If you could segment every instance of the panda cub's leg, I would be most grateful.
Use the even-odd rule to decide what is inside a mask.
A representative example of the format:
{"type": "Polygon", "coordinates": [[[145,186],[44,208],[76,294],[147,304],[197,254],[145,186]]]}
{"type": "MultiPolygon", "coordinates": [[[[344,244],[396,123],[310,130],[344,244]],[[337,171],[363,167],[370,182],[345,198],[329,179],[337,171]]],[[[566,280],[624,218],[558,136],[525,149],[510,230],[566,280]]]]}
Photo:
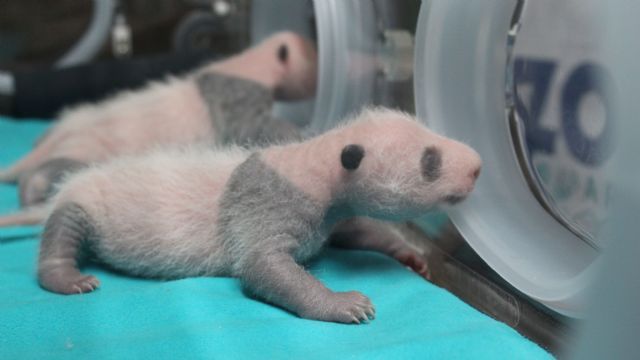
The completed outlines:
{"type": "Polygon", "coordinates": [[[38,265],[38,279],[41,286],[50,291],[63,294],[77,294],[94,291],[99,285],[98,279],[91,275],[83,275],[78,269],[78,258],[85,242],[95,236],[95,228],[92,220],[82,207],[74,203],[68,203],[56,208],[47,221],[41,241],[38,265]]]}
{"type": "Polygon", "coordinates": [[[247,257],[243,263],[239,277],[245,291],[252,295],[268,302],[282,307],[304,318],[311,319],[344,323],[362,323],[374,318],[375,310],[370,300],[364,295],[356,291],[340,292],[334,292],[327,288],[318,280],[306,271],[303,267],[296,263],[292,255],[284,251],[257,251],[247,257]]]}
{"type": "Polygon", "coordinates": [[[334,246],[349,249],[369,250],[383,253],[392,257],[422,276],[428,279],[430,278],[429,268],[425,259],[421,254],[419,249],[405,241],[402,236],[397,230],[382,222],[366,218],[352,218],[337,225],[330,236],[330,243],[334,246]]]}

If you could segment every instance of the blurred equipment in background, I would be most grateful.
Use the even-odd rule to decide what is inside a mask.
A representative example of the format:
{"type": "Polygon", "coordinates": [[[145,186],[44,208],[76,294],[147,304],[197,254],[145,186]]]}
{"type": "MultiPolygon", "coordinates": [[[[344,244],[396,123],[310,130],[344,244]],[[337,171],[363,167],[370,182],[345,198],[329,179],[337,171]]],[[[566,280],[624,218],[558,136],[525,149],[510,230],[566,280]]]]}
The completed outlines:
{"type": "Polygon", "coordinates": [[[145,0],[111,0],[59,1],[53,6],[42,7],[42,3],[34,0],[4,3],[0,16],[0,114],[21,118],[31,117],[52,118],[64,107],[80,102],[98,100],[119,90],[136,88],[153,79],[184,72],[206,61],[228,56],[249,46],[248,23],[249,1],[145,0]]]}
{"type": "Polygon", "coordinates": [[[78,65],[62,68],[46,68],[29,71],[18,71],[13,74],[15,93],[9,97],[4,109],[0,109],[1,114],[19,118],[30,118],[53,119],[62,108],[82,102],[98,100],[115,93],[119,90],[137,88],[154,79],[159,79],[171,74],[178,74],[193,68],[208,60],[215,60],[215,55],[209,52],[202,52],[185,55],[171,54],[150,57],[138,57],[130,59],[116,60],[106,60],[82,65],[78,65]]]}
{"type": "MultiPolygon", "coordinates": [[[[600,232],[607,220],[610,180],[606,176],[615,143],[611,130],[617,128],[611,112],[611,67],[602,56],[602,12],[596,0],[488,0],[477,3],[463,0],[236,0],[197,0],[61,1],[46,11],[34,0],[9,3],[0,16],[0,71],[0,108],[15,116],[51,117],[62,107],[79,101],[94,100],[119,89],[137,87],[151,79],[190,69],[202,61],[227,56],[280,30],[292,30],[317,42],[319,68],[316,98],[292,104],[276,103],[276,116],[293,120],[313,131],[324,131],[366,104],[384,105],[416,113],[434,130],[464,141],[479,151],[486,163],[473,196],[448,213],[458,229],[433,235],[443,254],[434,263],[435,281],[486,313],[507,323],[552,351],[566,343],[573,317],[583,315],[587,286],[602,252],[608,245],[600,232]],[[102,12],[111,18],[101,46],[89,63],[54,69],[102,12]]],[[[424,231],[431,220],[421,219],[415,223],[424,231]]]]}

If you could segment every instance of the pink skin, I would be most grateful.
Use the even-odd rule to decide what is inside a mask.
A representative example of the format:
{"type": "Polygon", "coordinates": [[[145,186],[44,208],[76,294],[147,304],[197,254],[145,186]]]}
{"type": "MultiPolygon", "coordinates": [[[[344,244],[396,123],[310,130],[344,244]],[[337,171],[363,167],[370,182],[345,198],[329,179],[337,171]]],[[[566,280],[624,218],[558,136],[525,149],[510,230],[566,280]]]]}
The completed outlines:
{"type": "MultiPolygon", "coordinates": [[[[89,173],[81,172],[70,178],[60,192],[50,201],[54,205],[69,202],[84,204],[85,209],[98,218],[106,217],[117,223],[126,223],[136,218],[139,224],[134,228],[141,243],[158,238],[156,234],[172,234],[171,239],[182,242],[186,239],[212,237],[207,232],[211,225],[217,223],[219,201],[225,186],[234,169],[246,159],[246,152],[226,149],[213,155],[209,152],[203,151],[186,159],[180,155],[182,151],[177,150],[154,152],[143,157],[122,157],[102,165],[89,173]],[[139,208],[154,209],[144,216],[139,213],[139,208]],[[181,184],[188,188],[184,191],[170,184],[181,184]],[[161,194],[163,206],[157,207],[158,194],[161,194]],[[133,198],[137,199],[135,206],[126,206],[133,198]],[[183,225],[195,223],[200,224],[192,227],[183,225]],[[211,168],[211,163],[215,163],[215,172],[211,168]]],[[[158,263],[167,262],[160,259],[171,259],[179,245],[172,243],[153,243],[154,255],[146,256],[159,258],[158,263]]],[[[206,255],[210,250],[210,240],[198,244],[203,247],[194,252],[206,255]]],[[[112,265],[127,260],[123,257],[105,259],[112,265]]]]}
{"type": "MultiPolygon", "coordinates": [[[[481,164],[478,154],[466,145],[435,134],[406,114],[384,109],[365,110],[354,122],[306,141],[261,149],[258,154],[263,164],[315,201],[319,216],[325,216],[324,223],[285,257],[279,259],[289,263],[310,258],[326,241],[328,235],[332,235],[332,243],[343,247],[378,251],[389,255],[425,277],[429,277],[429,270],[422,254],[405,242],[402,236],[366,217],[388,220],[406,220],[415,218],[453,196],[463,198],[473,189],[481,164]],[[437,174],[425,175],[424,156],[430,148],[438,149],[440,159],[437,174]],[[348,145],[358,145],[364,150],[356,165],[347,165],[342,156],[348,145]]],[[[221,276],[238,273],[224,249],[232,249],[239,258],[255,249],[254,244],[261,244],[271,251],[282,243],[256,242],[254,236],[261,237],[260,233],[247,233],[237,238],[232,247],[221,246],[223,239],[216,238],[220,201],[225,193],[233,173],[249,156],[249,150],[224,148],[214,151],[208,150],[180,152],[166,150],[141,157],[124,157],[86,171],[82,171],[69,179],[49,204],[49,210],[72,203],[79,204],[102,234],[99,246],[101,259],[117,268],[125,269],[135,275],[155,274],[162,277],[183,277],[206,273],[221,276]]],[[[327,302],[337,297],[346,304],[371,310],[371,304],[365,296],[357,292],[329,293],[327,302]]],[[[303,287],[308,285],[320,293],[328,291],[322,284],[296,266],[292,266],[295,277],[303,287]]],[[[92,278],[71,280],[84,291],[92,291],[96,284],[92,278]]],[[[60,262],[48,263],[46,257],[42,262],[46,271],[60,262]]],[[[31,214],[32,209],[22,213],[23,218],[41,214],[31,214]]],[[[73,271],[72,277],[81,276],[77,268],[68,269],[73,271]]],[[[72,287],[58,292],[77,291],[72,287]]],[[[64,275],[60,281],[69,283],[64,275]]]]}
{"type": "MultiPolygon", "coordinates": [[[[339,128],[304,143],[267,148],[262,155],[264,160],[278,172],[325,207],[348,194],[368,200],[354,212],[361,214],[377,204],[382,208],[398,214],[397,220],[407,220],[427,211],[452,196],[465,198],[473,189],[482,164],[479,155],[465,144],[437,135],[414,121],[405,119],[399,121],[399,113],[381,110],[364,112],[359,118],[364,120],[343,128],[339,128]],[[439,179],[433,182],[425,181],[420,174],[418,161],[426,146],[437,146],[443,153],[442,173],[439,179]],[[359,168],[352,173],[335,165],[344,147],[354,143],[362,145],[365,150],[365,155],[359,168]],[[390,197],[374,198],[380,193],[379,189],[396,188],[390,197]]],[[[361,243],[356,240],[355,246],[386,253],[424,277],[429,278],[429,271],[425,260],[416,250],[399,240],[397,235],[391,234],[382,227],[370,221],[362,226],[363,220],[341,225],[347,229],[336,228],[336,231],[367,231],[366,242],[361,243]]],[[[370,216],[383,218],[373,211],[370,216]]]]}
{"type": "MultiPolygon", "coordinates": [[[[385,220],[406,220],[414,218],[447,200],[450,196],[465,197],[472,191],[481,165],[479,155],[466,145],[435,134],[405,114],[389,110],[377,109],[363,112],[354,122],[303,142],[271,147],[261,150],[260,155],[264,163],[297,188],[316,201],[320,208],[328,209],[334,204],[349,204],[341,211],[336,228],[322,230],[342,235],[342,241],[333,241],[337,246],[378,251],[391,256],[424,277],[429,277],[429,270],[423,256],[400,237],[379,223],[362,218],[368,216],[385,220]],[[436,180],[425,179],[421,160],[426,148],[435,147],[441,152],[441,167],[436,180]],[[341,154],[346,145],[359,144],[365,152],[356,169],[348,170],[341,162],[341,154]]],[[[247,153],[212,155],[204,151],[200,156],[182,157],[178,154],[158,153],[152,156],[118,159],[104,166],[73,176],[55,198],[52,204],[78,203],[96,219],[106,219],[115,224],[130,224],[134,218],[137,241],[132,242],[123,234],[112,235],[110,245],[126,249],[101,254],[107,263],[125,268],[130,263],[143,258],[157,268],[176,256],[176,249],[184,245],[183,251],[195,254],[207,254],[207,248],[211,246],[211,229],[217,222],[217,204],[234,169],[246,159],[247,153]],[[128,249],[134,243],[155,248],[152,256],[146,251],[134,257],[135,249],[128,249]],[[204,239],[190,243],[188,250],[184,239],[204,239]],[[163,206],[157,206],[158,199],[162,199],[163,206]]],[[[171,273],[178,274],[181,269],[174,269],[171,273]]],[[[316,248],[309,244],[311,252],[316,248]]]]}
{"type": "Polygon", "coordinates": [[[174,78],[165,83],[157,83],[137,92],[125,92],[95,105],[84,105],[62,113],[61,120],[31,152],[8,169],[0,172],[0,182],[15,182],[22,174],[39,166],[49,160],[57,158],[66,158],[88,163],[97,163],[119,155],[139,153],[159,145],[186,144],[213,139],[215,134],[209,112],[192,78],[202,72],[218,72],[256,82],[273,91],[276,98],[286,100],[304,98],[314,95],[316,82],[316,53],[310,41],[292,33],[284,32],[275,34],[256,46],[226,60],[209,65],[184,78],[174,78]],[[283,63],[277,54],[281,46],[287,46],[286,59],[283,63]]]}
{"type": "MultiPolygon", "coordinates": [[[[409,220],[440,204],[463,198],[473,189],[481,164],[478,154],[464,144],[436,135],[406,114],[386,109],[366,110],[348,124],[306,141],[260,149],[253,154],[247,149],[228,147],[213,150],[209,148],[168,149],[137,157],[125,157],[79,172],[67,180],[48,204],[49,213],[40,248],[38,279],[44,289],[63,294],[90,292],[100,285],[96,277],[81,273],[78,263],[83,245],[88,243],[99,260],[131,275],[171,279],[195,276],[237,276],[247,291],[256,297],[289,310],[304,318],[345,323],[362,323],[375,317],[374,305],[366,296],[356,291],[336,292],[326,287],[299,265],[312,257],[329,241],[337,246],[375,251],[391,256],[424,277],[431,276],[423,254],[404,240],[403,234],[375,220],[409,220]]],[[[27,209],[21,214],[26,218],[34,209],[27,209]]]]}
{"type": "MultiPolygon", "coordinates": [[[[405,119],[398,121],[398,112],[379,110],[366,112],[359,117],[360,121],[344,128],[335,129],[306,142],[268,148],[263,153],[264,160],[280,174],[317,201],[325,206],[347,191],[361,191],[363,187],[376,187],[372,180],[382,184],[387,183],[398,175],[402,178],[395,184],[400,187],[398,192],[415,193],[419,205],[429,208],[441,202],[448,196],[456,196],[465,197],[473,190],[481,164],[480,156],[465,144],[440,136],[414,121],[405,119]],[[418,164],[413,163],[419,159],[426,146],[438,146],[442,151],[444,157],[442,167],[443,173],[438,182],[432,184],[422,181],[418,164]],[[353,175],[335,164],[345,146],[354,143],[362,145],[366,153],[361,166],[353,175]],[[397,146],[404,146],[403,151],[397,151],[397,146]],[[373,123],[367,120],[374,115],[373,123]]],[[[401,207],[400,203],[382,204],[386,206],[401,207]]]]}

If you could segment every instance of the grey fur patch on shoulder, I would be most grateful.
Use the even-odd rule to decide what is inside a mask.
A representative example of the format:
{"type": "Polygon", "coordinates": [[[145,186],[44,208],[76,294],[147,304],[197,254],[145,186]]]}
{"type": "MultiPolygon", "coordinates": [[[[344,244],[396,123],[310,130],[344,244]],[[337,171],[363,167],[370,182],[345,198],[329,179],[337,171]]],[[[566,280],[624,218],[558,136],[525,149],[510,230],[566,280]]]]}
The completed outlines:
{"type": "Polygon", "coordinates": [[[273,96],[270,90],[256,82],[215,73],[205,73],[196,77],[196,84],[208,108],[216,134],[216,141],[223,144],[232,143],[237,143],[241,145],[253,145],[298,138],[298,132],[294,125],[272,117],[273,96]]]}
{"type": "Polygon", "coordinates": [[[243,261],[259,252],[284,251],[291,254],[300,262],[314,255],[320,248],[324,239],[319,233],[326,209],[276,172],[261,160],[258,153],[254,153],[233,172],[219,204],[220,212],[218,216],[218,238],[221,239],[229,258],[236,262],[232,267],[236,275],[243,267],[243,261]]]}

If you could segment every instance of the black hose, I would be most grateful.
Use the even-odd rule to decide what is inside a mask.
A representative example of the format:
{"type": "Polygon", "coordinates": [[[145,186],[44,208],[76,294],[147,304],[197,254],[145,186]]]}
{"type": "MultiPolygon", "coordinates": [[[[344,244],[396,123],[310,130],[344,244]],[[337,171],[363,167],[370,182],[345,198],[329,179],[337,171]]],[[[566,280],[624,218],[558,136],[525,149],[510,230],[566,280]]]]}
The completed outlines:
{"type": "Polygon", "coordinates": [[[204,52],[185,54],[170,54],[145,58],[104,61],[58,69],[53,68],[31,71],[22,71],[13,73],[14,81],[14,95],[4,95],[0,101],[0,114],[16,118],[28,118],[53,119],[65,107],[84,102],[96,101],[123,89],[135,89],[154,79],[161,79],[169,75],[181,74],[215,58],[212,52],[204,52]]]}

